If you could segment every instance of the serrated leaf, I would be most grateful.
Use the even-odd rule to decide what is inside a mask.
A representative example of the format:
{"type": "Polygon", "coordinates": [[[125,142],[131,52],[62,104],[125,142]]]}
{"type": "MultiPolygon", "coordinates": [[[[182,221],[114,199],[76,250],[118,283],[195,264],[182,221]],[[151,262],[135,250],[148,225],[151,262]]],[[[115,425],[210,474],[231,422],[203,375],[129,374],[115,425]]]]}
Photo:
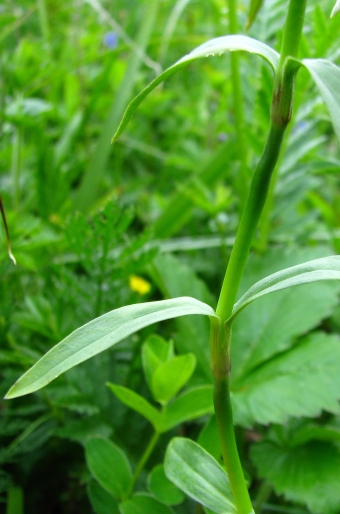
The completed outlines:
{"type": "Polygon", "coordinates": [[[189,439],[181,438],[175,438],[170,443],[167,449],[164,463],[166,476],[180,489],[196,501],[218,513],[222,514],[236,514],[237,510],[234,504],[233,498],[229,481],[227,474],[214,458],[197,444],[189,439]]]}
{"type": "Polygon", "coordinates": [[[156,431],[161,432],[162,430],[163,421],[162,414],[154,407],[143,397],[137,393],[123,386],[107,383],[109,388],[120,401],[140,414],[148,420],[154,427],[156,431]]]}
{"type": "Polygon", "coordinates": [[[340,0],[337,0],[335,4],[331,13],[331,18],[335,16],[336,14],[340,12],[340,0]]]}
{"type": "Polygon", "coordinates": [[[256,369],[245,378],[234,391],[233,396],[235,407],[235,421],[249,427],[255,422],[266,424],[271,423],[285,423],[289,417],[313,417],[318,415],[324,410],[334,413],[340,413],[340,375],[339,371],[340,353],[340,337],[320,333],[314,333],[304,339],[289,351],[284,352],[256,369]]]}
{"type": "Polygon", "coordinates": [[[162,404],[166,404],[174,397],[190,378],[196,366],[196,357],[192,354],[186,354],[174,358],[158,367],[153,376],[152,381],[152,392],[156,400],[162,404]]]}
{"type": "Polygon", "coordinates": [[[334,130],[339,142],[340,142],[340,90],[339,86],[340,80],[340,68],[328,60],[320,59],[303,59],[301,62],[304,67],[308,70],[316,84],[328,110],[333,126],[334,130]]]}
{"type": "Polygon", "coordinates": [[[176,487],[166,476],[164,470],[164,465],[160,464],[154,468],[149,475],[148,480],[148,488],[153,495],[160,501],[168,505],[177,505],[183,502],[185,497],[181,490],[176,487]]]}
{"type": "Polygon", "coordinates": [[[173,511],[167,506],[161,503],[157,500],[151,496],[143,493],[137,493],[128,500],[123,502],[119,506],[120,514],[173,514],[173,511]]]}
{"type": "Polygon", "coordinates": [[[86,460],[89,468],[93,476],[105,490],[112,494],[116,499],[123,499],[127,494],[130,487],[132,476],[131,468],[128,460],[124,452],[110,440],[98,437],[93,437],[87,441],[85,446],[86,460]]]}
{"type": "Polygon", "coordinates": [[[180,424],[214,412],[213,399],[213,386],[208,385],[204,386],[200,386],[194,387],[186,391],[167,406],[163,413],[163,422],[164,426],[163,430],[166,431],[180,424]]]}
{"type": "Polygon", "coordinates": [[[113,496],[109,493],[97,483],[93,482],[88,485],[87,489],[88,495],[90,499],[91,504],[96,514],[119,514],[117,501],[115,500],[113,496]]]}
{"type": "Polygon", "coordinates": [[[249,8],[248,19],[247,24],[247,28],[248,30],[255,20],[259,11],[262,6],[263,2],[263,0],[251,0],[249,8]]]}
{"type": "Polygon", "coordinates": [[[313,514],[335,514],[339,511],[340,499],[340,449],[330,443],[319,441],[314,441],[298,447],[280,446],[272,442],[266,442],[257,443],[251,450],[252,458],[259,471],[260,476],[266,478],[274,487],[278,494],[282,494],[291,501],[305,504],[313,514]]]}
{"type": "Polygon", "coordinates": [[[228,51],[244,51],[260,55],[269,62],[275,72],[277,68],[279,60],[279,54],[268,46],[250,37],[239,35],[230,35],[213,39],[201,45],[175,63],[160,75],[152,82],[138,95],[131,102],[125,112],[117,131],[114,135],[112,141],[115,141],[123,131],[139,105],[145,97],[161,83],[177,71],[185,66],[194,60],[211,56],[220,55],[228,51]]]}
{"type": "Polygon", "coordinates": [[[258,282],[247,291],[234,306],[232,318],[234,318],[239,312],[256,299],[271,293],[292,287],[314,282],[332,280],[340,280],[340,256],[332,256],[318,259],[317,259],[298,265],[282,270],[267,277],[258,282]]]}
{"type": "Polygon", "coordinates": [[[178,298],[156,302],[144,303],[126,306],[110,312],[86,324],[73,332],[53,348],[45,355],[15,383],[6,395],[7,399],[24,395],[38,390],[43,387],[69,369],[103,351],[107,349],[133,333],[151,324],[176,317],[191,314],[201,314],[209,316],[215,316],[213,309],[208,305],[189,297],[178,298]]]}

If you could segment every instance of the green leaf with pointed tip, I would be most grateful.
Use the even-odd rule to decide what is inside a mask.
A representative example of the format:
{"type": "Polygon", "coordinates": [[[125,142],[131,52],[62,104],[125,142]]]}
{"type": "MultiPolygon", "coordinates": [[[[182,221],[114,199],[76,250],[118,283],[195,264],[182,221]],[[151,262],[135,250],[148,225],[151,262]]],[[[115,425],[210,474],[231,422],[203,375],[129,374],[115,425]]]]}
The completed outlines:
{"type": "Polygon", "coordinates": [[[196,501],[218,513],[222,514],[236,514],[237,511],[234,502],[229,481],[227,474],[215,459],[195,442],[189,439],[181,438],[175,438],[170,443],[167,449],[164,466],[166,475],[176,486],[196,501]]]}
{"type": "Polygon", "coordinates": [[[96,514],[119,514],[117,502],[114,497],[103,488],[96,482],[90,483],[87,488],[88,496],[89,496],[92,507],[96,514]]]}
{"type": "Polygon", "coordinates": [[[155,334],[151,334],[144,343],[142,347],[142,360],[144,373],[150,390],[152,390],[152,378],[154,374],[159,367],[160,366],[174,357],[173,343],[172,341],[168,342],[163,338],[155,334]]]}
{"type": "Polygon", "coordinates": [[[340,0],[337,0],[335,5],[334,5],[333,9],[331,13],[331,18],[335,16],[336,14],[340,12],[340,0]]]}
{"type": "Polygon", "coordinates": [[[196,366],[196,357],[192,354],[186,354],[174,358],[158,367],[153,376],[152,381],[152,392],[156,400],[162,404],[166,404],[174,397],[190,378],[196,366]]]}
{"type": "Polygon", "coordinates": [[[153,469],[149,475],[148,480],[148,488],[150,491],[158,500],[167,505],[177,505],[183,502],[185,497],[181,490],[176,487],[166,476],[164,470],[164,465],[160,464],[153,469]]]}
{"type": "Polygon", "coordinates": [[[316,84],[328,110],[333,126],[334,130],[339,142],[340,142],[340,89],[339,85],[340,81],[340,68],[328,60],[318,59],[302,59],[301,63],[309,72],[316,84]]]}
{"type": "Polygon", "coordinates": [[[239,35],[231,35],[215,38],[201,45],[175,63],[161,74],[152,82],[138,95],[134,98],[127,108],[118,129],[114,135],[112,141],[115,141],[121,134],[141,102],[142,100],[162,82],[179,70],[194,60],[211,56],[220,55],[228,51],[244,51],[260,55],[269,62],[275,72],[277,70],[279,59],[279,54],[268,46],[250,37],[239,35]]]}
{"type": "Polygon", "coordinates": [[[288,268],[273,274],[259,281],[246,292],[235,305],[233,311],[233,318],[243,309],[252,302],[258,298],[277,291],[300,285],[319,281],[336,280],[340,280],[340,256],[332,256],[314,260],[288,268]]]}
{"type": "Polygon", "coordinates": [[[200,386],[194,387],[186,391],[166,407],[163,414],[164,418],[163,420],[164,426],[163,430],[166,431],[180,424],[214,412],[213,399],[213,386],[207,385],[205,386],[200,386]]]}
{"type": "Polygon", "coordinates": [[[276,443],[267,441],[256,444],[251,451],[252,458],[259,471],[260,476],[266,478],[274,487],[278,494],[282,494],[291,501],[305,504],[312,513],[319,514],[334,514],[339,512],[340,498],[340,449],[333,444],[321,441],[312,441],[301,446],[292,448],[286,444],[281,446],[276,443]]]}
{"type": "Polygon", "coordinates": [[[143,397],[137,393],[123,386],[116,385],[111,383],[107,383],[108,387],[113,393],[120,401],[140,414],[148,420],[154,427],[156,431],[160,432],[162,428],[162,414],[154,407],[143,397]]]}
{"type": "Polygon", "coordinates": [[[107,349],[133,333],[151,324],[161,321],[191,314],[200,314],[210,316],[215,316],[213,309],[206,304],[190,297],[183,297],[168,300],[130,305],[112,311],[86,324],[73,332],[53,348],[45,355],[15,383],[6,395],[7,399],[24,395],[39,390],[61,374],[80,363],[107,349]]]}
{"type": "Polygon", "coordinates": [[[259,11],[262,6],[263,2],[263,0],[251,0],[250,4],[249,9],[247,24],[247,29],[249,29],[255,20],[259,11]]]}
{"type": "Polygon", "coordinates": [[[122,499],[127,495],[130,487],[132,476],[131,468],[128,460],[124,452],[110,440],[98,437],[94,437],[89,439],[85,446],[86,461],[93,476],[105,490],[112,494],[115,498],[122,499]]]}
{"type": "Polygon", "coordinates": [[[121,514],[173,514],[173,511],[167,506],[161,503],[151,496],[143,493],[137,493],[128,500],[123,502],[119,505],[119,509],[121,514]]]}

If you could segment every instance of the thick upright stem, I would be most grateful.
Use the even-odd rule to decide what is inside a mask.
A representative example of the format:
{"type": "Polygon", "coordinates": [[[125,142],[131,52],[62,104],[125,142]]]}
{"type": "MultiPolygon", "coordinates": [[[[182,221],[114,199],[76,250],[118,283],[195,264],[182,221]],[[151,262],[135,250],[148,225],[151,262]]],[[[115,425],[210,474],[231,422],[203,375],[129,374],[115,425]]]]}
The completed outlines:
{"type": "Polygon", "coordinates": [[[234,499],[238,514],[251,514],[252,510],[252,506],[246,485],[242,468],[238,453],[233,424],[233,418],[230,394],[230,343],[231,329],[230,325],[226,324],[215,318],[211,320],[211,336],[210,340],[211,356],[211,366],[214,379],[214,403],[219,435],[223,457],[233,493],[234,499]]]}
{"type": "Polygon", "coordinates": [[[214,379],[214,403],[223,456],[233,493],[238,514],[249,514],[254,513],[245,482],[235,439],[230,393],[230,373],[231,365],[230,361],[231,327],[228,321],[232,311],[246,263],[254,234],[266,200],[272,175],[279,156],[286,128],[290,120],[293,98],[295,71],[292,66],[287,66],[287,57],[297,57],[298,50],[301,37],[304,15],[307,0],[290,0],[284,35],[281,55],[278,72],[275,80],[271,113],[271,122],[269,132],[263,153],[255,170],[248,198],[243,212],[223,283],[216,311],[220,320],[212,320],[210,345],[211,351],[211,366],[214,379]]]}

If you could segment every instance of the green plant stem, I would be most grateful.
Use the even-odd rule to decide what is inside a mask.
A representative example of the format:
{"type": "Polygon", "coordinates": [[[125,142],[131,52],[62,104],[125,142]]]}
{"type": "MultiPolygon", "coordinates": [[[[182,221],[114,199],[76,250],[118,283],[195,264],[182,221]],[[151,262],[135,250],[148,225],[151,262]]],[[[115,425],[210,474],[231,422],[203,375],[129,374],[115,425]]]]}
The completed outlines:
{"type": "Polygon", "coordinates": [[[47,46],[49,47],[50,43],[50,30],[48,17],[46,5],[45,0],[37,0],[39,16],[40,24],[43,37],[47,46]]]}
{"type": "Polygon", "coordinates": [[[278,73],[275,79],[271,112],[271,121],[269,131],[263,153],[255,170],[246,204],[241,218],[240,223],[225,275],[216,311],[219,320],[211,319],[211,334],[210,339],[211,365],[214,381],[214,403],[223,457],[228,474],[238,514],[251,514],[253,510],[244,478],[235,437],[230,392],[230,373],[231,367],[230,356],[231,334],[231,322],[227,321],[231,315],[254,235],[266,201],[272,175],[278,160],[286,128],[291,118],[294,86],[296,70],[291,66],[286,66],[288,56],[297,57],[301,36],[306,5],[306,0],[290,0],[284,34],[278,73]]]}
{"type": "Polygon", "coordinates": [[[230,357],[231,325],[224,323],[217,319],[211,319],[211,336],[210,340],[211,358],[211,365],[214,378],[214,403],[222,453],[232,490],[236,507],[239,514],[250,514],[252,511],[252,505],[244,478],[242,467],[239,457],[235,435],[233,422],[233,418],[230,394],[230,357]]]}
{"type": "MultiPolygon", "coordinates": [[[[241,210],[244,208],[247,196],[247,187],[249,180],[247,161],[247,148],[244,135],[245,118],[244,114],[242,86],[239,61],[239,52],[231,52],[230,56],[231,68],[231,77],[233,96],[233,106],[237,143],[238,154],[240,162],[240,168],[237,180],[237,186],[241,210]]],[[[236,0],[228,0],[229,20],[229,30],[230,34],[238,34],[238,26],[236,0]]]]}
{"type": "Polygon", "coordinates": [[[159,439],[160,435],[159,433],[155,431],[148,444],[140,460],[137,465],[132,478],[129,490],[127,496],[128,497],[130,496],[133,490],[137,480],[140,474],[149,458],[155,447],[159,439]]]}
{"type": "Polygon", "coordinates": [[[217,307],[216,312],[223,322],[229,318],[232,312],[241,279],[243,274],[254,233],[265,202],[269,186],[271,176],[278,158],[284,134],[285,127],[281,127],[271,124],[263,154],[255,170],[247,202],[241,219],[233,249],[231,254],[217,307]]]}

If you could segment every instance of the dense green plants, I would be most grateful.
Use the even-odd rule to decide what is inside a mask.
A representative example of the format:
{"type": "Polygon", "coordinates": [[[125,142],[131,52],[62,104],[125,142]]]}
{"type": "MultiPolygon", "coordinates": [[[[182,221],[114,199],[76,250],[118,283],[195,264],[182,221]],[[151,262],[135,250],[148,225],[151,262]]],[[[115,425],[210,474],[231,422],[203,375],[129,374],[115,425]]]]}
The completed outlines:
{"type": "MultiPolygon", "coordinates": [[[[43,286],[54,288],[48,299],[42,296],[26,297],[26,311],[16,314],[16,321],[43,337],[31,352],[23,352],[17,340],[7,339],[10,345],[3,355],[4,362],[27,368],[42,351],[44,338],[53,343],[67,336],[41,359],[9,390],[8,399],[38,390],[74,366],[97,354],[94,365],[73,369],[36,402],[26,404],[42,414],[29,424],[22,423],[23,432],[9,446],[2,459],[10,464],[22,442],[32,446],[32,434],[39,449],[53,436],[78,441],[85,445],[87,465],[95,481],[85,474],[91,504],[97,513],[112,512],[186,512],[192,508],[180,490],[210,512],[260,512],[274,492],[315,512],[338,512],[339,432],[337,419],[339,395],[337,356],[339,349],[338,326],[332,314],[338,302],[339,259],[328,244],[308,248],[308,233],[311,240],[319,239],[312,230],[337,226],[338,207],[336,193],[332,205],[308,179],[312,169],[317,185],[321,173],[328,196],[334,193],[332,178],[337,171],[336,146],[310,164],[305,156],[323,141],[310,113],[320,108],[313,95],[306,101],[303,93],[305,74],[296,91],[297,127],[283,158],[279,153],[292,115],[294,84],[303,68],[308,70],[328,108],[336,132],[339,137],[339,69],[328,60],[314,59],[302,34],[306,2],[268,2],[268,12],[281,22],[288,11],[279,54],[267,45],[247,36],[223,36],[205,43],[159,75],[129,106],[117,133],[118,137],[143,98],[166,78],[195,59],[231,52],[233,107],[237,132],[236,155],[229,141],[182,184],[151,228],[158,238],[180,231],[195,206],[194,217],[201,228],[203,211],[210,219],[216,238],[184,241],[188,248],[227,245],[233,244],[216,312],[209,306],[215,303],[205,285],[195,275],[195,266],[215,291],[219,275],[209,261],[181,260],[166,254],[166,243],[153,240],[150,231],[140,236],[125,236],[133,216],[109,205],[92,219],[91,227],[83,214],[72,217],[64,228],[62,241],[55,212],[64,203],[61,194],[54,204],[46,201],[46,188],[76,190],[72,203],[82,210],[93,201],[100,174],[93,178],[95,165],[102,173],[107,155],[103,147],[108,130],[114,129],[111,115],[94,155],[94,159],[79,188],[72,181],[72,174],[63,175],[61,165],[83,121],[78,113],[71,121],[66,141],[63,135],[55,155],[56,172],[45,178],[48,147],[41,150],[37,198],[43,225],[35,224],[42,249],[52,242],[60,251],[43,286]],[[246,97],[248,103],[256,105],[254,126],[264,135],[270,107],[270,126],[264,151],[252,175],[246,141],[252,141],[252,134],[248,134],[240,101],[242,82],[236,49],[258,54],[268,61],[274,73],[274,94],[270,102],[272,83],[267,67],[260,68],[261,87],[257,99],[246,97]],[[179,357],[174,354],[172,343],[153,335],[144,344],[140,361],[139,348],[123,344],[129,364],[118,381],[113,354],[102,358],[101,352],[155,322],[178,318],[175,342],[179,357]],[[189,439],[175,438],[169,443],[163,469],[159,459],[147,482],[148,492],[132,493],[136,485],[143,483],[144,470],[160,437],[165,438],[177,426],[213,412],[213,397],[216,417],[208,420],[198,437],[199,445],[189,439]],[[118,400],[146,418],[153,426],[150,443],[140,444],[145,438],[137,431],[131,439],[129,453],[140,455],[132,470],[125,451],[129,439],[111,414],[121,409],[92,377],[95,369],[118,400]],[[244,459],[249,444],[241,445],[245,434],[259,441],[251,447],[247,465],[248,483],[255,467],[266,481],[260,486],[255,477],[250,494],[257,493],[251,502],[238,452],[233,423],[241,427],[238,444],[244,459]],[[140,378],[132,380],[132,389],[117,384],[142,367],[150,391],[143,394],[162,406],[160,411],[135,391],[140,378]],[[235,157],[239,171],[229,178],[230,188],[216,183],[223,167],[235,157]],[[221,215],[227,207],[235,215],[228,224],[228,235],[232,235],[238,216],[242,211],[235,242],[221,239],[227,224],[221,215]],[[139,295],[152,293],[152,283],[165,299],[136,304],[139,295]],[[210,353],[213,387],[209,370],[208,317],[210,321],[210,353]],[[245,267],[254,235],[256,252],[245,267]],[[301,36],[303,53],[309,58],[297,59],[301,36]],[[318,225],[311,206],[321,209],[318,225]],[[294,213],[285,226],[285,213],[293,208],[294,213]],[[177,397],[180,390],[190,379],[191,386],[177,397]],[[95,316],[93,320],[73,332],[74,328],[95,316]],[[283,248],[293,241],[301,248],[283,248]],[[108,281],[115,285],[115,302],[108,281]],[[120,286],[129,278],[130,290],[120,286]],[[67,307],[74,315],[64,317],[67,307]],[[235,343],[231,349],[231,326],[235,343]],[[221,454],[227,471],[220,465],[221,454]],[[112,443],[112,426],[116,432],[112,443]],[[132,443],[137,439],[137,452],[132,443]]],[[[14,141],[20,141],[25,109],[28,116],[42,116],[50,108],[38,102],[19,101],[19,107],[7,108],[8,120],[15,125],[14,141]]],[[[159,2],[150,2],[146,25],[141,24],[139,47],[146,43],[159,2]]],[[[18,150],[15,146],[13,180],[16,205],[21,203],[18,150]]],[[[251,2],[249,23],[266,21],[263,2],[251,2]]],[[[39,14],[47,51],[51,51],[46,5],[41,2],[39,14]]],[[[9,483],[8,510],[20,502],[21,490],[9,483]]],[[[124,94],[140,59],[154,65],[141,51],[122,85],[124,94]]],[[[314,11],[315,26],[321,33],[329,23],[317,6],[314,11]]],[[[237,32],[236,5],[229,1],[230,33],[237,32]]],[[[36,264],[27,250],[17,259],[34,271],[36,264]]],[[[174,21],[185,4],[177,3],[171,17],[174,21]]],[[[103,16],[108,14],[95,2],[88,2],[103,16]]],[[[331,39],[321,51],[333,52],[331,39]]],[[[162,158],[151,146],[142,150],[162,158]]],[[[172,241],[172,248],[181,249],[181,241],[172,241]]],[[[10,365],[7,383],[16,371],[10,365]]],[[[290,512],[280,499],[278,508],[290,512]]],[[[8,433],[19,430],[8,423],[8,433]]],[[[334,232],[334,247],[337,251],[338,241],[334,232]]],[[[255,155],[260,150],[252,142],[255,155]]]]}

